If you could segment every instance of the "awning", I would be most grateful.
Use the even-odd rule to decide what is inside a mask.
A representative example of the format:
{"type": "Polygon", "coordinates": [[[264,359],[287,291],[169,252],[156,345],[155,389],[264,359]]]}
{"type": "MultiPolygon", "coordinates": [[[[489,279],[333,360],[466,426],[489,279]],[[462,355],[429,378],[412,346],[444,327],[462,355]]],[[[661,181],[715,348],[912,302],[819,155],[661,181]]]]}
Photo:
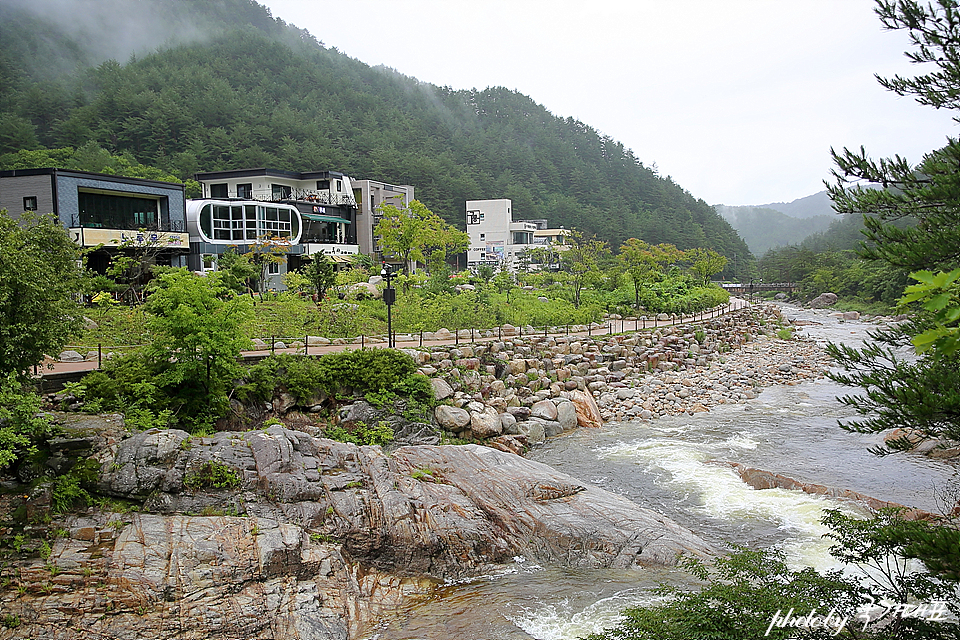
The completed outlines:
{"type": "Polygon", "coordinates": [[[343,218],[332,216],[321,215],[309,213],[302,213],[301,216],[306,220],[318,222],[328,222],[346,224],[352,224],[349,220],[343,218]]]}

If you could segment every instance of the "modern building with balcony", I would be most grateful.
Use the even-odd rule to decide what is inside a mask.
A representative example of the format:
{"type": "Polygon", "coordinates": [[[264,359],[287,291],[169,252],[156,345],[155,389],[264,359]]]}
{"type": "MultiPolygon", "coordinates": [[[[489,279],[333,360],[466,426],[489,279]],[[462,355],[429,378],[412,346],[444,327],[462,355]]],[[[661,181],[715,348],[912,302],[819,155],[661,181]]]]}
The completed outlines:
{"type": "Polygon", "coordinates": [[[186,225],[184,184],[114,176],[81,171],[51,168],[0,170],[0,209],[6,209],[14,217],[19,217],[23,212],[54,213],[80,246],[93,249],[86,258],[90,269],[104,273],[113,256],[136,247],[150,246],[157,264],[186,267],[189,241],[186,225]]]}
{"type": "Polygon", "coordinates": [[[359,252],[357,224],[357,204],[351,179],[342,173],[327,171],[297,172],[258,168],[252,169],[197,173],[196,178],[202,186],[204,199],[234,200],[291,205],[299,212],[303,226],[297,247],[291,250],[291,267],[296,268],[297,256],[307,257],[320,252],[334,259],[348,260],[349,256],[359,252]]]}
{"type": "Polygon", "coordinates": [[[516,271],[518,255],[534,244],[534,235],[538,227],[536,221],[512,221],[512,201],[508,199],[466,201],[466,230],[470,237],[470,245],[467,256],[467,267],[474,270],[483,264],[516,271]]]}

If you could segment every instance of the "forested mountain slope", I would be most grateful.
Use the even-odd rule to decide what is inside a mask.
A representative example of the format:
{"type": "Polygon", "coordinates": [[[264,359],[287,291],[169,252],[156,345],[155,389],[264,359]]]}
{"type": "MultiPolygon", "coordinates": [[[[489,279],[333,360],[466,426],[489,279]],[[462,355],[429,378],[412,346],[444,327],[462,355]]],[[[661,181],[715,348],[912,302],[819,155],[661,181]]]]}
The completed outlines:
{"type": "Polygon", "coordinates": [[[149,20],[164,27],[129,23],[118,33],[96,33],[97,20],[80,20],[81,29],[61,16],[89,3],[58,0],[60,20],[27,9],[51,4],[49,0],[5,0],[0,6],[0,154],[31,148],[77,147],[92,141],[114,153],[129,152],[139,161],[187,179],[193,172],[255,167],[341,171],[352,176],[415,185],[418,198],[449,221],[462,227],[465,200],[510,197],[517,219],[547,218],[553,226],[577,227],[617,245],[629,237],[686,248],[705,245],[727,255],[748,255],[747,245],[713,208],[642,164],[623,145],[573,118],[560,118],[522,94],[501,88],[458,90],[426,84],[384,68],[374,68],[323,46],[309,34],[284,23],[252,0],[116,0],[103,4],[120,16],[149,4],[149,20]],[[135,39],[134,57],[104,60],[103,39],[148,32],[154,36],[135,39]]]}

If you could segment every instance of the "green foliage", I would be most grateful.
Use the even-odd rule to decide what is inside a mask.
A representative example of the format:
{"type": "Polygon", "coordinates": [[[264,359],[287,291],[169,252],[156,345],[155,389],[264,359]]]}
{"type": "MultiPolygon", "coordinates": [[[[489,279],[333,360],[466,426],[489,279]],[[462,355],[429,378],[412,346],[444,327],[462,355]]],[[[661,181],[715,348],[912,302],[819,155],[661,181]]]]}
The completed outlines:
{"type": "Polygon", "coordinates": [[[422,402],[432,401],[433,393],[428,379],[416,373],[416,364],[410,356],[400,351],[385,349],[362,349],[327,354],[318,358],[289,354],[275,354],[248,368],[243,383],[237,390],[237,397],[243,400],[270,400],[278,388],[284,389],[301,402],[316,396],[320,390],[333,394],[346,389],[389,403],[399,395],[422,402]]]}
{"type": "Polygon", "coordinates": [[[391,389],[416,372],[417,366],[413,359],[403,352],[391,349],[362,349],[328,354],[318,360],[322,386],[331,391],[349,387],[358,393],[391,389]]]}
{"type": "Polygon", "coordinates": [[[931,314],[930,322],[935,325],[931,328],[913,336],[911,341],[919,354],[931,352],[952,357],[960,348],[960,327],[957,322],[960,318],[960,285],[957,281],[960,277],[960,269],[956,269],[948,273],[942,272],[935,274],[928,271],[913,272],[909,275],[920,283],[907,287],[899,304],[921,303],[922,307],[931,314]]]}
{"type": "Polygon", "coordinates": [[[309,281],[313,287],[318,297],[318,300],[322,300],[326,295],[327,290],[335,284],[336,280],[336,271],[334,262],[329,258],[322,254],[312,256],[314,257],[304,269],[303,274],[309,281]]]}
{"type": "Polygon", "coordinates": [[[237,296],[224,286],[216,274],[200,277],[182,268],[161,273],[151,284],[151,294],[144,306],[149,315],[147,323],[153,339],[144,349],[144,357],[155,378],[157,386],[163,388],[181,420],[200,424],[225,406],[227,392],[240,372],[237,359],[241,350],[249,345],[249,339],[240,331],[251,314],[248,300],[237,296]]]}
{"type": "Polygon", "coordinates": [[[127,427],[133,430],[140,431],[157,428],[162,430],[173,426],[174,420],[174,414],[172,410],[168,409],[163,409],[156,412],[146,408],[136,407],[129,407],[124,412],[124,422],[127,427]]]}
{"type": "Polygon", "coordinates": [[[242,254],[232,248],[230,248],[217,259],[217,271],[224,285],[231,290],[239,294],[251,292],[260,270],[253,262],[250,254],[242,254]]]}
{"type": "Polygon", "coordinates": [[[657,593],[668,598],[666,603],[625,610],[625,621],[615,628],[590,636],[585,640],[651,640],[795,638],[880,638],[887,640],[959,637],[960,625],[946,618],[928,619],[879,604],[883,602],[901,603],[910,610],[918,603],[942,602],[954,616],[960,608],[955,601],[955,584],[923,572],[912,571],[904,558],[921,531],[941,530],[927,523],[902,520],[896,510],[883,510],[874,518],[863,520],[829,509],[822,521],[831,528],[830,536],[836,543],[829,552],[846,566],[845,570],[821,574],[810,568],[791,570],[780,552],[741,550],[717,560],[711,568],[700,561],[687,559],[680,563],[705,584],[697,591],[662,585],[657,593]],[[792,610],[792,617],[814,615],[819,624],[805,627],[771,624],[792,610]],[[821,624],[829,612],[834,623],[821,624]]]}
{"type": "Polygon", "coordinates": [[[88,506],[91,500],[91,496],[81,485],[81,477],[75,473],[70,473],[56,478],[52,482],[51,508],[54,513],[66,513],[76,508],[88,506]]]}
{"type": "Polygon", "coordinates": [[[580,231],[574,230],[564,239],[570,247],[559,255],[562,267],[568,274],[573,291],[573,298],[574,306],[579,307],[581,303],[581,294],[584,288],[595,284],[601,279],[601,261],[610,253],[606,242],[597,239],[596,236],[587,237],[580,231]]]}
{"type": "Polygon", "coordinates": [[[6,210],[0,210],[0,375],[11,372],[21,375],[42,361],[45,354],[58,354],[68,338],[80,325],[81,316],[74,297],[83,287],[83,274],[78,264],[80,250],[53,215],[36,216],[26,211],[18,220],[8,216],[6,210]]]}
{"type": "Polygon", "coordinates": [[[667,602],[652,607],[627,609],[624,613],[626,620],[614,629],[588,636],[586,640],[720,640],[772,638],[831,638],[835,629],[816,629],[809,633],[789,627],[779,628],[770,624],[775,615],[780,615],[792,609],[800,615],[819,610],[825,614],[834,605],[839,615],[852,617],[859,602],[859,589],[856,582],[837,572],[821,575],[809,568],[796,571],[789,569],[779,551],[754,551],[742,549],[726,557],[718,558],[712,568],[695,559],[684,560],[681,564],[705,584],[698,592],[662,585],[656,593],[667,598],[667,602]]]}
{"type": "Polygon", "coordinates": [[[702,279],[702,284],[707,285],[711,276],[724,270],[728,261],[725,257],[710,249],[706,249],[697,247],[684,252],[683,256],[683,260],[689,264],[690,271],[702,279]]]}
{"type": "Polygon", "coordinates": [[[413,200],[403,209],[398,209],[395,205],[382,203],[377,207],[382,217],[373,232],[379,237],[378,243],[386,254],[396,256],[402,260],[408,272],[414,271],[413,264],[417,261],[426,261],[432,272],[444,263],[447,257],[465,251],[469,245],[469,236],[447,223],[417,200],[413,200]]]}
{"type": "Polygon", "coordinates": [[[88,373],[82,380],[82,388],[77,388],[72,391],[85,401],[85,409],[96,411],[108,410],[123,411],[130,409],[158,407],[163,401],[161,390],[155,383],[152,371],[140,352],[136,351],[107,360],[101,369],[88,373]]]}
{"type": "Polygon", "coordinates": [[[0,470],[8,466],[19,458],[35,451],[35,442],[51,433],[53,429],[47,418],[40,415],[41,401],[38,395],[24,388],[23,384],[14,373],[8,373],[0,377],[0,470]]]}
{"type": "Polygon", "coordinates": [[[367,425],[362,422],[357,422],[353,430],[349,431],[338,425],[326,427],[323,432],[323,436],[336,441],[352,443],[360,446],[369,445],[381,446],[393,441],[394,433],[389,424],[382,421],[374,425],[367,425]]]}
{"type": "Polygon", "coordinates": [[[211,460],[206,462],[199,468],[185,475],[184,480],[184,486],[195,491],[214,489],[218,490],[239,488],[241,481],[237,471],[220,462],[211,460]]]}

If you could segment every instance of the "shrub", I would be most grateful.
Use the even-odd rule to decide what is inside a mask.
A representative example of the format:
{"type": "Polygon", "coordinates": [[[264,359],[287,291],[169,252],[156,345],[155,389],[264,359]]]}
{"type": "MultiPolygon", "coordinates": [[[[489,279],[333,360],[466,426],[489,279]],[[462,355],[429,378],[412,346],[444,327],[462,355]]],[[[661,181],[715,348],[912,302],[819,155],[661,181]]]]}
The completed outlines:
{"type": "Polygon", "coordinates": [[[351,443],[358,445],[386,445],[394,439],[394,433],[388,423],[382,421],[371,427],[362,422],[358,422],[352,432],[338,425],[325,428],[323,432],[324,437],[337,441],[351,443]]]}
{"type": "Polygon", "coordinates": [[[329,354],[324,356],[318,360],[321,372],[320,385],[328,391],[333,392],[348,386],[360,394],[370,391],[379,391],[391,389],[416,371],[416,364],[410,356],[400,351],[389,349],[363,349],[329,354]]]}
{"type": "Polygon", "coordinates": [[[52,432],[53,428],[47,419],[39,415],[41,402],[38,395],[25,390],[15,374],[0,375],[0,470],[23,456],[35,451],[34,442],[52,432]]]}
{"type": "Polygon", "coordinates": [[[197,470],[186,475],[184,479],[184,485],[192,490],[213,489],[229,489],[239,487],[240,479],[235,470],[220,462],[211,460],[206,462],[197,470]]]}

